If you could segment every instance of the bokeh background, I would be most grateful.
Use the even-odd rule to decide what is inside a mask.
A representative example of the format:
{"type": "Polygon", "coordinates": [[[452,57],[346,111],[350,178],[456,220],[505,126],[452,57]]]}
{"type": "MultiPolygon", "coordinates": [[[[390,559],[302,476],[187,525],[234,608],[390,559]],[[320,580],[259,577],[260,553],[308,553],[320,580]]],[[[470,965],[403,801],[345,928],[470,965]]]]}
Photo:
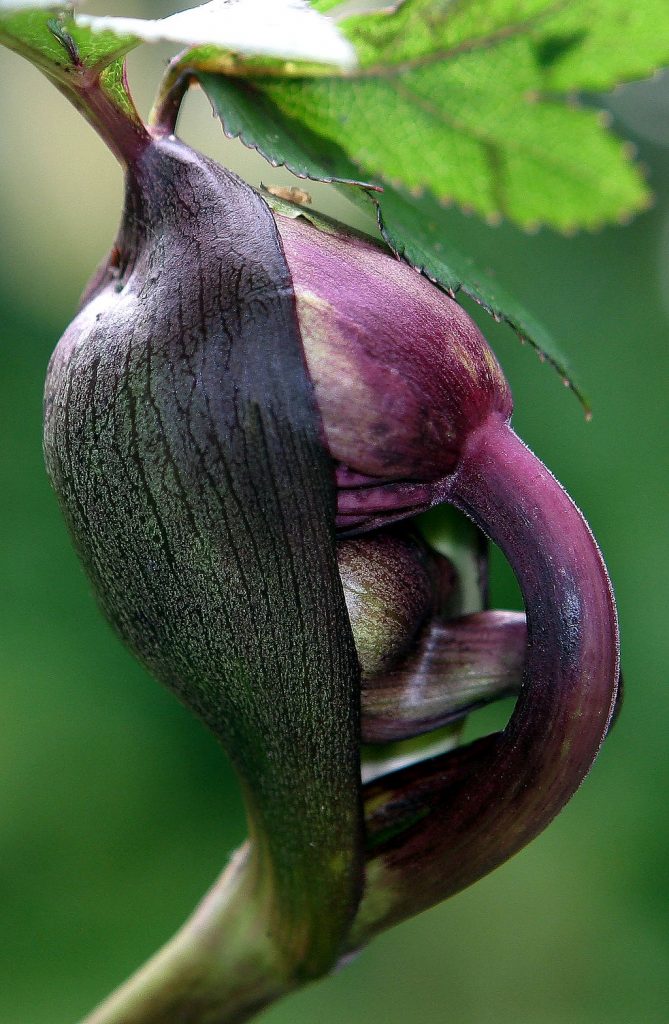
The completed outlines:
{"type": "MultiPolygon", "coordinates": [[[[669,305],[669,80],[663,77],[617,91],[605,100],[621,133],[635,142],[657,195],[656,206],[632,224],[569,239],[544,232],[529,237],[507,226],[493,229],[454,212],[449,217],[453,240],[494,271],[556,333],[591,395],[595,416],[587,425],[575,399],[513,334],[477,314],[512,383],[516,402],[515,426],[582,506],[605,553],[618,596],[627,687],[625,711],[586,785],[548,831],[517,857],[475,887],[380,938],[342,973],[269,1009],[266,1024],[438,1024],[455,1019],[463,1024],[661,1024],[669,1015],[669,775],[667,423],[669,305]]],[[[0,56],[0,496],[0,1021],[4,1024],[71,1024],[171,936],[245,834],[238,788],[224,756],[204,729],[133,662],[101,619],[73,552],[45,477],[41,457],[41,392],[46,363],[89,274],[113,238],[121,204],[121,172],[89,128],[36,71],[4,51],[0,56]]],[[[182,122],[182,136],[258,183],[284,184],[291,179],[224,138],[202,95],[192,96],[182,122]]],[[[131,57],[132,81],[144,110],[168,52],[144,48],[131,57]]],[[[501,557],[494,557],[494,604],[518,608],[518,590],[501,557]]],[[[342,219],[360,215],[325,186],[312,189],[318,205],[342,219]]]]}

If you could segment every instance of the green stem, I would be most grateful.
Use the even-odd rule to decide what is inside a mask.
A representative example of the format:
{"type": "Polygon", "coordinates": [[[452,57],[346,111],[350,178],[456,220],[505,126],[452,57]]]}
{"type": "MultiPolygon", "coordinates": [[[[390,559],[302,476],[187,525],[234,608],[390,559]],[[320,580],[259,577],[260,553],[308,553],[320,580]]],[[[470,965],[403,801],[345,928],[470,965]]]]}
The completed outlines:
{"type": "Polygon", "coordinates": [[[295,986],[286,973],[280,951],[269,935],[269,904],[252,847],[247,844],[237,851],[228,867],[190,918],[172,940],[143,967],[85,1019],[80,1024],[238,1024],[245,1021],[295,986]]]}

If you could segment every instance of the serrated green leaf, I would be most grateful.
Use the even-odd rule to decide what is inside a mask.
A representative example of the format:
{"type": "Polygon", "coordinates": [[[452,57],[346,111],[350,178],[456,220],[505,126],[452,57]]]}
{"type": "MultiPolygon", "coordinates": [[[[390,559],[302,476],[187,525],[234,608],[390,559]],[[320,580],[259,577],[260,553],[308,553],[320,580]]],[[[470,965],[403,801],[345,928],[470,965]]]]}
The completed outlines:
{"type": "Polygon", "coordinates": [[[239,138],[248,148],[255,149],[271,163],[284,166],[298,177],[329,182],[364,185],[369,188],[378,188],[360,177],[358,170],[343,150],[335,144],[313,134],[301,122],[292,123],[288,117],[281,117],[280,126],[276,124],[277,111],[266,96],[257,90],[252,82],[200,72],[197,76],[211,101],[215,112],[221,119],[225,133],[230,138],[239,138]]]}
{"type": "MultiPolygon", "coordinates": [[[[386,185],[383,193],[373,194],[364,189],[348,188],[346,195],[368,203],[371,198],[377,208],[383,235],[392,249],[449,293],[454,294],[461,290],[473,298],[497,319],[507,322],[523,340],[529,341],[573,389],[587,410],[587,401],[553,339],[541,324],[534,318],[493,279],[477,268],[474,261],[464,256],[449,242],[443,208],[429,196],[414,198],[386,185]]],[[[255,149],[273,165],[287,165],[302,177],[342,183],[355,178],[356,168],[344,150],[322,139],[314,132],[292,122],[270,104],[268,98],[252,83],[203,74],[198,77],[228,135],[238,137],[248,146],[255,149]]]]}
{"type": "MultiPolygon", "coordinates": [[[[349,152],[364,169],[411,190],[429,188],[442,200],[453,200],[492,220],[505,216],[524,227],[545,224],[566,232],[627,218],[648,206],[649,192],[638,170],[630,165],[627,150],[611,139],[593,114],[563,106],[546,94],[609,88],[622,81],[648,74],[669,60],[669,4],[664,0],[649,0],[638,6],[619,0],[408,0],[393,14],[380,12],[346,19],[341,25],[358,50],[361,65],[356,88],[344,99],[346,85],[332,84],[317,130],[332,140],[345,130],[350,135],[349,152]],[[393,111],[393,139],[379,146],[383,107],[393,111]]],[[[308,108],[323,99],[323,93],[303,97],[308,108]]],[[[345,3],[327,7],[334,16],[351,6],[345,3]]],[[[284,106],[278,94],[284,83],[276,83],[275,102],[284,106]]],[[[290,106],[288,114],[298,120],[300,113],[290,106]]]]}
{"type": "Polygon", "coordinates": [[[297,81],[263,80],[261,89],[283,113],[341,148],[365,175],[411,190],[430,189],[439,200],[454,201],[493,221],[505,217],[528,229],[543,223],[567,233],[581,227],[595,228],[646,208],[650,192],[619,141],[606,131],[595,112],[537,98],[542,79],[529,38],[514,38],[488,51],[464,53],[444,63],[428,64],[405,73],[366,78],[297,81]]]}
{"type": "Polygon", "coordinates": [[[559,374],[564,384],[573,390],[589,414],[589,401],[573,375],[567,360],[546,328],[499,284],[494,277],[477,267],[473,260],[463,254],[448,241],[449,227],[446,221],[444,209],[429,196],[415,198],[387,187],[382,194],[374,197],[379,213],[379,221],[384,239],[397,254],[454,295],[462,291],[482,306],[496,319],[504,322],[514,329],[521,339],[530,343],[543,361],[547,361],[559,374]]]}
{"type": "Polygon", "coordinates": [[[27,57],[43,68],[48,65],[57,66],[65,62],[65,54],[62,44],[54,34],[51,26],[55,19],[53,10],[40,10],[27,9],[0,14],[0,42],[9,48],[27,57]]]}

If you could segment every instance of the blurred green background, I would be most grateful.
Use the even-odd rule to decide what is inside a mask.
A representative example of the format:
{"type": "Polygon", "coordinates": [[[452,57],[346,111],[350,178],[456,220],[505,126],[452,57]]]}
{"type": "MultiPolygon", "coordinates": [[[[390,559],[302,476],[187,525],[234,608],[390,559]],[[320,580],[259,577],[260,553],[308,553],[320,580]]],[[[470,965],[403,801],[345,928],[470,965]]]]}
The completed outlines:
{"type": "MultiPolygon", "coordinates": [[[[555,824],[527,850],[472,889],[377,940],[346,971],[269,1009],[267,1024],[389,1024],[459,1022],[475,1024],[625,1024],[666,1022],[669,1012],[669,688],[667,684],[667,478],[667,384],[669,380],[669,80],[665,77],[619,91],[607,100],[622,133],[636,142],[658,197],[654,209],[630,225],[568,240],[545,232],[529,237],[507,227],[492,229],[453,212],[452,238],[498,274],[557,334],[592,397],[595,417],[586,425],[576,400],[511,332],[478,315],[512,383],[516,403],[515,426],[582,506],[605,553],[619,599],[627,696],[623,715],[586,785],[555,824]]],[[[0,1023],[5,1024],[71,1024],[168,938],[207,888],[245,831],[234,775],[213,739],[130,659],[99,616],[70,544],[42,469],[41,398],[45,365],[88,276],[114,236],[122,193],[121,173],[94,134],[37,72],[12,55],[0,52],[3,104],[0,152],[0,517],[0,819],[0,1023]]],[[[258,183],[286,183],[291,179],[223,138],[202,95],[188,99],[181,135],[258,183]]],[[[131,56],[132,81],[145,110],[166,52],[144,49],[131,56]]],[[[492,591],[497,606],[519,606],[515,583],[497,556],[492,591]]],[[[345,219],[354,209],[325,187],[313,188],[319,206],[345,219]]]]}

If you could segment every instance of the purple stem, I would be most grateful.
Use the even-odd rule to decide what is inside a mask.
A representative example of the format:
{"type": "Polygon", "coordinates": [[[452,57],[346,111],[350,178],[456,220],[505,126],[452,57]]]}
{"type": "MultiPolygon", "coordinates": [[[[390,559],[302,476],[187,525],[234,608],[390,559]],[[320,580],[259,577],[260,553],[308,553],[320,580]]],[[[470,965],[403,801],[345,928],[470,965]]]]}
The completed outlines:
{"type": "Polygon", "coordinates": [[[576,791],[591,766],[605,735],[616,697],[619,668],[616,611],[610,583],[599,549],[582,515],[552,475],[499,416],[492,415],[469,439],[448,500],[467,514],[502,548],[519,580],[526,608],[528,644],[523,682],[514,712],[504,731],[432,761],[429,784],[424,770],[419,795],[410,769],[383,780],[390,807],[411,812],[422,802],[424,813],[417,824],[371,855],[380,856],[398,897],[383,919],[374,923],[374,932],[465,888],[513,855],[544,829],[576,791]]]}
{"type": "Polygon", "coordinates": [[[57,87],[83,115],[96,131],[124,168],[134,164],[152,141],[152,137],[138,115],[125,111],[113,101],[104,89],[99,74],[82,73],[78,80],[65,84],[53,80],[57,87]]]}

